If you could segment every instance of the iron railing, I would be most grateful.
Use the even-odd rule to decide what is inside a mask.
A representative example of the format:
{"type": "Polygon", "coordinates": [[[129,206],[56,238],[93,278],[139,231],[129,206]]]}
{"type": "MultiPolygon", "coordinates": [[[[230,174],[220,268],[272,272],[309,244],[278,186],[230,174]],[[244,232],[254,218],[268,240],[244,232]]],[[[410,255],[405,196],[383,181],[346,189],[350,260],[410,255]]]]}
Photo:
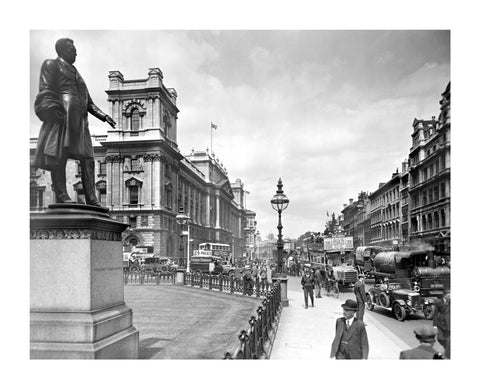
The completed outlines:
{"type": "Polygon", "coordinates": [[[243,278],[237,278],[225,275],[211,275],[206,273],[196,272],[194,273],[185,273],[185,277],[184,282],[185,286],[195,287],[203,289],[217,290],[223,292],[233,294],[239,294],[257,297],[266,297],[272,286],[266,282],[262,282],[259,278],[250,282],[243,278]]]}
{"type": "Polygon", "coordinates": [[[271,289],[267,294],[261,305],[257,309],[257,316],[252,316],[248,322],[249,326],[248,330],[242,330],[238,337],[240,341],[239,346],[232,355],[229,351],[225,353],[224,359],[269,359],[278,326],[282,309],[281,296],[281,290],[280,281],[276,281],[271,289]]]}
{"type": "Polygon", "coordinates": [[[171,285],[176,283],[176,271],[165,271],[154,273],[142,272],[144,271],[136,272],[130,272],[126,271],[124,274],[124,284],[143,285],[163,285],[167,284],[171,285]]]}

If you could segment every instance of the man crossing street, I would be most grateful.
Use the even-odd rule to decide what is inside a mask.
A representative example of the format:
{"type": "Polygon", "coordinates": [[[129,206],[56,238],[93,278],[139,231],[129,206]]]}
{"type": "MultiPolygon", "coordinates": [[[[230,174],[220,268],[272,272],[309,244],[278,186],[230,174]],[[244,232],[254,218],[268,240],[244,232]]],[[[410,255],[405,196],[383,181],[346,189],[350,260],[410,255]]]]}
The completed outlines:
{"type": "Polygon", "coordinates": [[[367,301],[365,290],[364,281],[365,277],[364,274],[359,274],[358,279],[354,285],[354,291],[356,298],[358,309],[356,313],[356,318],[359,320],[363,321],[364,314],[365,310],[365,306],[367,301]]]}

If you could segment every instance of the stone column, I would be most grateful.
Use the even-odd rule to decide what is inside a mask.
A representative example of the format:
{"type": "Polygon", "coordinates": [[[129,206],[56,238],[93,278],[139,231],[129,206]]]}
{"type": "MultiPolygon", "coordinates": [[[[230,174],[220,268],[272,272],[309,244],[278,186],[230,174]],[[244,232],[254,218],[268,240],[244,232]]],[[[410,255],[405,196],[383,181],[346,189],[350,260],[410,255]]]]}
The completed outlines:
{"type": "Polygon", "coordinates": [[[47,212],[39,214],[33,212],[30,216],[30,358],[36,359],[138,359],[139,333],[133,326],[132,310],[125,305],[123,279],[121,234],[127,225],[111,219],[106,213],[99,212],[102,208],[85,205],[56,204],[50,206],[47,212]]]}
{"type": "Polygon", "coordinates": [[[215,228],[220,228],[220,197],[219,193],[216,193],[216,213],[215,228]]]}

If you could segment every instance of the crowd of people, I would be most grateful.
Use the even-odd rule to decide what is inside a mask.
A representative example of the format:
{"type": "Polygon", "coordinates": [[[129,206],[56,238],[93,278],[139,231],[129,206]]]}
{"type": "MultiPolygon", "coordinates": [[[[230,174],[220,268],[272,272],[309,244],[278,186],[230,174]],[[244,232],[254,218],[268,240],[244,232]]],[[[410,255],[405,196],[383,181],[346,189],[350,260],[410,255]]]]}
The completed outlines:
{"type": "MultiPolygon", "coordinates": [[[[337,319],[335,325],[335,335],[331,349],[330,357],[337,359],[368,359],[369,347],[367,331],[364,319],[365,308],[367,304],[367,298],[365,290],[365,278],[364,274],[359,274],[358,279],[354,285],[355,300],[348,299],[341,306],[343,310],[343,316],[337,319]]],[[[437,299],[434,305],[433,325],[422,325],[414,330],[414,335],[419,342],[419,346],[411,349],[402,351],[398,359],[450,359],[450,290],[444,290],[442,297],[437,299]]],[[[321,293],[322,285],[329,281],[329,272],[322,273],[319,269],[315,270],[305,266],[300,282],[303,288],[305,309],[315,306],[314,301],[314,290],[316,290],[315,298],[322,298],[321,293]]]]}
{"type": "Polygon", "coordinates": [[[244,282],[245,291],[248,296],[253,294],[255,284],[258,283],[260,290],[265,291],[265,290],[269,291],[272,286],[272,267],[268,260],[261,263],[253,263],[251,266],[246,264],[240,272],[244,282]]]}

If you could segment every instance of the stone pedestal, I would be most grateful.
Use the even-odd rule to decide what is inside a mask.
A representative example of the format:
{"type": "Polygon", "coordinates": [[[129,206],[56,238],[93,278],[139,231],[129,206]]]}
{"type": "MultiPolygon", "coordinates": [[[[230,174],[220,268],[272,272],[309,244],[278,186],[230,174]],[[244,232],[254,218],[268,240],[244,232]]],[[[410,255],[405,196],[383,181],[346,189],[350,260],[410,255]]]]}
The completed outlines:
{"type": "Polygon", "coordinates": [[[105,209],[84,205],[54,204],[44,213],[31,213],[30,221],[30,358],[35,359],[130,359],[138,358],[139,333],[132,324],[132,310],[125,305],[122,262],[122,250],[121,233],[128,225],[110,219],[105,209]]]}
{"type": "Polygon", "coordinates": [[[287,289],[288,277],[286,274],[277,273],[272,276],[272,281],[275,282],[280,279],[281,294],[281,298],[282,306],[286,308],[289,304],[287,293],[287,289]]]}

